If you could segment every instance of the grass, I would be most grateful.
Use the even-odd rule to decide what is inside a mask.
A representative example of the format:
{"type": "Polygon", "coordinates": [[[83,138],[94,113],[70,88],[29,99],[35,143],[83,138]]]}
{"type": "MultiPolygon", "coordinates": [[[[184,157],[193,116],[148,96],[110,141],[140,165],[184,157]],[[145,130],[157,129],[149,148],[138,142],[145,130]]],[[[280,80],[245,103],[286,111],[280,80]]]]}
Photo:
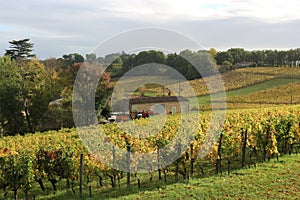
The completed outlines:
{"type": "MultiPolygon", "coordinates": [[[[270,89],[294,83],[296,83],[300,82],[300,79],[287,79],[277,78],[261,83],[242,88],[234,90],[228,91],[226,91],[226,98],[230,98],[231,102],[235,97],[240,96],[242,97],[246,95],[251,96],[253,92],[254,93],[260,92],[263,91],[270,91],[269,95],[274,96],[274,91],[270,89]]],[[[210,95],[204,95],[206,96],[202,96],[195,98],[191,98],[190,101],[191,108],[196,106],[198,102],[200,107],[201,106],[205,106],[210,104],[211,102],[210,95]]],[[[262,102],[269,103],[267,102],[266,102],[265,98],[267,94],[265,92],[265,95],[254,98],[256,100],[251,102],[262,102]]],[[[290,102],[285,102],[288,103],[290,102]]]]}
{"type": "MultiPolygon", "coordinates": [[[[213,172],[204,177],[187,180],[181,180],[181,182],[175,182],[173,173],[168,175],[168,182],[158,181],[156,176],[152,182],[149,181],[149,174],[138,175],[141,179],[141,189],[138,189],[137,182],[137,178],[132,177],[132,183],[131,188],[126,188],[125,177],[121,181],[121,187],[112,189],[108,179],[103,180],[104,187],[98,187],[97,180],[93,180],[92,184],[93,195],[89,198],[87,185],[84,186],[84,193],[82,198],[78,195],[78,187],[75,195],[69,190],[65,189],[61,189],[54,194],[49,183],[45,183],[47,193],[42,193],[36,182],[30,194],[36,194],[36,199],[50,200],[51,199],[57,200],[64,199],[68,200],[75,199],[156,199],[254,199],[298,199],[300,192],[300,174],[299,170],[300,162],[300,155],[289,156],[281,157],[279,161],[273,160],[267,163],[261,163],[255,168],[235,170],[229,176],[225,174],[221,175],[211,175],[213,172]]],[[[278,88],[283,92],[287,91],[289,87],[300,82],[298,73],[300,69],[288,70],[291,68],[265,68],[260,70],[254,68],[235,70],[223,75],[227,90],[226,95],[231,101],[238,98],[247,99],[253,96],[254,100],[248,107],[262,106],[264,104],[255,104],[255,101],[259,103],[259,98],[269,99],[274,93],[278,92],[278,88]],[[247,76],[252,77],[251,81],[247,81],[247,76]],[[240,84],[235,84],[238,79],[240,84]],[[296,73],[297,76],[293,77],[296,73]]],[[[192,98],[190,102],[191,108],[198,103],[201,106],[206,106],[210,104],[210,96],[206,95],[196,98],[192,98]]],[[[154,96],[156,93],[163,94],[164,90],[157,88],[157,84],[151,84],[146,92],[146,96],[154,96]]],[[[241,102],[234,102],[229,105],[233,108],[238,108],[246,105],[241,102]]],[[[123,86],[127,86],[134,84],[134,80],[126,80],[123,86]]],[[[59,181],[58,188],[65,188],[65,181],[59,181]]],[[[195,83],[201,93],[201,86],[195,83]]],[[[21,190],[18,197],[23,198],[21,190]]],[[[3,198],[3,193],[1,193],[0,199],[3,198]]],[[[9,195],[11,198],[11,191],[9,195]]]]}
{"type": "Polygon", "coordinates": [[[158,199],[162,198],[171,199],[244,199],[295,199],[299,197],[300,187],[300,181],[299,183],[300,173],[298,170],[300,162],[299,160],[299,156],[285,157],[279,162],[273,160],[269,163],[261,164],[255,169],[255,168],[240,170],[236,171],[235,174],[228,176],[225,175],[208,177],[207,178],[191,180],[185,183],[180,183],[168,186],[151,191],[140,192],[137,194],[126,196],[126,198],[120,197],[120,199],[140,199],[141,197],[147,199],[158,199]]]}
{"type": "Polygon", "coordinates": [[[300,79],[296,82],[292,83],[283,85],[276,87],[272,87],[268,89],[260,91],[256,91],[250,94],[241,95],[237,97],[231,97],[227,98],[227,102],[233,102],[231,103],[240,102],[244,102],[261,103],[278,104],[291,103],[295,104],[296,103],[300,103],[300,79]]]}
{"type": "MultiPolygon", "coordinates": [[[[245,88],[250,86],[259,84],[274,79],[300,79],[300,68],[282,67],[258,67],[256,68],[245,68],[233,70],[222,74],[222,80],[224,84],[226,91],[236,90],[241,88],[245,88]]],[[[206,84],[203,79],[196,79],[189,82],[193,87],[197,96],[209,95],[206,84]]],[[[208,77],[208,80],[215,82],[215,77],[208,77]]]]}
{"type": "MultiPolygon", "coordinates": [[[[222,76],[226,92],[227,100],[227,109],[242,108],[261,107],[263,103],[265,107],[268,106],[279,103],[284,103],[282,104],[290,103],[290,97],[284,98],[282,100],[274,97],[274,91],[278,94],[277,90],[270,90],[270,89],[294,83],[300,82],[300,68],[282,67],[260,67],[256,68],[245,68],[233,70],[222,74],[222,76]],[[250,95],[256,92],[255,98],[250,95]],[[268,102],[270,96],[273,101],[268,102]]],[[[136,77],[119,81],[115,80],[113,85],[117,83],[121,85],[126,94],[126,89],[133,85],[139,88],[141,82],[148,83],[146,89],[146,96],[167,95],[167,91],[164,90],[162,86],[159,85],[162,79],[167,80],[170,84],[170,88],[172,92],[172,95],[178,95],[179,87],[178,83],[170,77],[158,77],[160,76],[148,77],[145,76],[141,77],[136,77]]],[[[197,98],[190,98],[190,108],[198,107],[199,104],[201,110],[209,110],[210,108],[211,100],[206,84],[203,79],[197,79],[180,84],[183,90],[181,95],[190,96],[190,91],[186,89],[189,84],[192,86],[194,91],[197,98]]],[[[139,93],[135,94],[139,96],[139,93]]]]}
{"type": "MultiPolygon", "coordinates": [[[[130,189],[122,185],[121,188],[112,189],[108,186],[103,188],[93,188],[93,192],[92,197],[89,197],[87,188],[84,189],[83,199],[97,200],[100,199],[295,199],[299,198],[300,190],[300,174],[299,170],[300,162],[300,155],[292,154],[294,155],[288,156],[280,157],[278,162],[275,158],[269,161],[269,162],[257,164],[257,167],[251,166],[251,168],[236,170],[232,172],[229,176],[227,174],[217,175],[213,175],[201,178],[187,180],[175,183],[171,180],[167,183],[155,181],[155,182],[149,183],[149,179],[143,182],[142,178],[141,189],[138,189],[137,184],[133,184],[130,189]]],[[[49,193],[49,194],[37,197],[36,199],[51,200],[62,200],[81,199],[77,192],[76,196],[67,190],[62,190],[54,194],[49,193]]],[[[148,175],[142,175],[145,177],[148,175]]]]}

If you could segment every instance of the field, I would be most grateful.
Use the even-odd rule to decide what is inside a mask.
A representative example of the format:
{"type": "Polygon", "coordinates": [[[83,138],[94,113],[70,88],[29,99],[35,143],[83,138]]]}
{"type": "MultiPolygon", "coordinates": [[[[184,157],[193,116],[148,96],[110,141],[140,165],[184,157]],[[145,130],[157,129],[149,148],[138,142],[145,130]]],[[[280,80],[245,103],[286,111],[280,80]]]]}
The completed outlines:
{"type": "MultiPolygon", "coordinates": [[[[158,117],[117,124],[116,123],[75,129],[69,129],[1,138],[0,143],[0,189],[0,199],[83,199],[157,199],[161,198],[174,199],[287,199],[299,199],[300,187],[299,180],[300,124],[300,68],[273,68],[248,68],[236,70],[222,74],[226,91],[227,109],[223,126],[220,126],[222,110],[217,111],[216,123],[211,122],[210,100],[204,80],[193,80],[188,83],[194,87],[197,97],[190,99],[192,112],[184,115],[169,115],[163,120],[158,117]],[[148,173],[134,173],[140,167],[147,169],[148,173]],[[118,163],[120,168],[116,169],[106,163],[118,163]],[[164,153],[160,150],[172,144],[169,150],[164,153]],[[131,173],[123,172],[122,168],[131,169],[131,173]],[[193,112],[198,104],[201,112],[193,112]],[[208,134],[211,128],[216,134],[208,134]],[[191,138],[185,142],[181,138],[191,138]],[[112,142],[112,146],[105,145],[112,142]],[[175,155],[175,159],[168,163],[175,155]],[[138,157],[144,154],[148,156],[138,157]]],[[[155,84],[151,84],[144,89],[146,95],[166,94],[166,89],[155,84]]],[[[177,80],[169,80],[170,88],[178,88],[177,80]]],[[[122,82],[123,89],[129,88],[133,80],[122,82]]]]}
{"type": "MultiPolygon", "coordinates": [[[[300,104],[300,92],[299,87],[300,79],[287,79],[277,78],[275,79],[267,80],[267,81],[246,87],[234,90],[226,91],[226,100],[228,108],[232,109],[248,107],[254,107],[263,105],[264,107],[269,106],[273,106],[285,104],[300,104]]],[[[197,102],[201,109],[208,109],[208,105],[211,105],[210,95],[199,96],[199,97],[190,99],[191,105],[192,108],[197,106],[197,102]]]]}
{"type": "MultiPolygon", "coordinates": [[[[256,168],[252,166],[246,169],[240,169],[235,171],[230,175],[225,174],[219,175],[213,175],[196,179],[182,180],[176,183],[173,179],[166,183],[162,182],[142,183],[142,188],[138,189],[136,184],[130,189],[124,187],[112,189],[111,187],[107,187],[93,191],[92,197],[90,197],[87,191],[83,194],[83,198],[92,200],[105,199],[191,199],[295,199],[299,198],[300,185],[299,181],[300,175],[299,171],[300,159],[300,155],[294,155],[290,156],[285,156],[280,158],[279,161],[273,160],[267,163],[262,163],[257,165],[256,168]]],[[[55,194],[51,193],[48,195],[42,194],[37,187],[36,192],[41,195],[36,199],[53,200],[66,200],[81,199],[78,195],[74,195],[71,191],[65,190],[60,190],[55,194]]]]}
{"type": "MultiPolygon", "coordinates": [[[[224,85],[224,89],[226,93],[227,109],[249,108],[293,104],[300,104],[300,92],[299,88],[300,76],[300,68],[284,67],[259,67],[257,68],[244,68],[231,71],[222,74],[222,80],[224,85]]],[[[213,76],[206,79],[199,79],[186,82],[180,82],[180,86],[178,80],[167,77],[162,77],[156,76],[154,77],[144,77],[134,78],[126,80],[122,80],[118,83],[123,90],[126,97],[130,97],[131,94],[127,94],[127,89],[142,84],[143,81],[151,83],[161,83],[162,79],[172,91],[173,95],[179,95],[179,87],[181,87],[181,92],[180,94],[186,97],[190,97],[190,109],[197,109],[198,105],[200,106],[200,110],[209,110],[211,102],[210,96],[207,87],[206,82],[213,82],[217,79],[213,76]],[[194,94],[189,93],[192,91],[184,89],[189,85],[194,89],[194,94]]],[[[156,84],[149,84],[145,89],[145,95],[148,96],[167,95],[169,90],[156,84]]],[[[140,95],[137,90],[133,95],[140,95]]],[[[113,81],[113,85],[117,84],[113,81]]],[[[114,91],[117,93],[120,91],[114,91]]]]}
{"type": "Polygon", "coordinates": [[[299,159],[299,155],[294,155],[281,158],[279,161],[273,160],[267,163],[259,164],[256,168],[252,167],[249,169],[237,170],[231,176],[225,175],[212,176],[199,179],[194,179],[187,181],[183,181],[180,183],[166,184],[162,184],[158,187],[127,190],[116,190],[109,193],[100,193],[94,196],[104,199],[111,197],[118,199],[159,199],[163,198],[168,199],[295,199],[299,198],[300,184],[299,180],[300,176],[299,169],[300,162],[299,159]]]}
{"type": "MultiPolygon", "coordinates": [[[[236,90],[241,88],[245,88],[253,85],[257,85],[273,79],[300,79],[300,68],[296,68],[284,67],[280,68],[272,67],[259,67],[257,68],[244,68],[231,71],[222,74],[222,77],[226,91],[236,90]]],[[[196,95],[199,96],[207,95],[208,93],[207,89],[205,85],[205,81],[201,79],[190,81],[190,83],[196,90],[196,95]]]]}
{"type": "MultiPolygon", "coordinates": [[[[299,120],[299,106],[285,106],[281,108],[249,109],[228,111],[223,127],[219,136],[215,140],[213,135],[207,135],[209,128],[209,121],[211,113],[201,113],[198,126],[193,123],[184,123],[178,115],[172,115],[167,118],[163,127],[158,127],[160,118],[153,118],[135,121],[137,126],[133,128],[132,124],[125,123],[118,127],[117,124],[109,124],[96,127],[84,128],[83,131],[72,129],[64,129],[57,132],[53,131],[26,135],[2,138],[0,142],[1,161],[1,170],[0,185],[7,192],[1,192],[0,196],[10,199],[17,195],[22,198],[24,194],[28,197],[36,196],[36,199],[71,199],[78,198],[79,188],[83,187],[83,195],[99,197],[98,194],[108,197],[126,198],[122,195],[141,190],[156,190],[155,188],[168,188],[170,184],[175,187],[181,187],[180,183],[184,182],[183,186],[187,191],[177,194],[179,198],[183,198],[191,186],[200,182],[203,177],[208,178],[215,174],[233,174],[239,168],[260,166],[260,162],[272,162],[281,155],[299,152],[300,133],[299,120]],[[155,170],[148,173],[125,173],[102,164],[112,161],[116,163],[130,164],[130,168],[136,169],[148,162],[151,168],[162,166],[161,170],[155,170]],[[180,138],[186,138],[194,132],[192,140],[188,142],[186,147],[182,146],[180,152],[178,145],[185,144],[176,139],[176,135],[180,134],[180,138]],[[155,124],[152,130],[158,129],[156,134],[141,140],[147,134],[145,126],[155,124]],[[166,154],[162,154],[159,150],[175,140],[175,144],[166,154]],[[179,156],[173,163],[164,165],[174,154],[174,152],[179,152],[179,156]],[[113,142],[115,147],[103,149],[103,145],[105,141],[113,142]],[[82,142],[88,142],[93,153],[89,152],[82,142]],[[99,127],[106,133],[105,137],[99,137],[99,127]],[[125,157],[119,156],[119,150],[127,150],[125,157]],[[142,159],[138,156],[148,152],[152,153],[142,159]],[[124,161],[128,154],[131,162],[124,161]],[[84,157],[81,165],[81,153],[84,157]],[[80,172],[84,176],[81,182],[80,172]],[[179,125],[183,126],[183,129],[178,129],[179,125]]],[[[189,122],[199,117],[197,113],[190,113],[183,118],[189,122]]],[[[209,193],[211,192],[196,195],[224,195],[224,191],[209,193]]],[[[160,189],[159,195],[170,195],[175,194],[162,191],[165,189],[160,189]]],[[[297,188],[287,186],[291,188],[291,195],[297,188]]],[[[227,195],[233,195],[236,191],[233,191],[227,195]]],[[[264,188],[266,193],[269,188],[264,188]]]]}

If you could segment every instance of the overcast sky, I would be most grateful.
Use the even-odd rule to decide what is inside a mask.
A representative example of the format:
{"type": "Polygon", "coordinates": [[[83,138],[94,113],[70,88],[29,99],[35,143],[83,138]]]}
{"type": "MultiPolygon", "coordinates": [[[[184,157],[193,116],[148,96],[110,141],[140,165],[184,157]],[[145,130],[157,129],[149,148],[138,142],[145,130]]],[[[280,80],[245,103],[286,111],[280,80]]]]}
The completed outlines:
{"type": "Polygon", "coordinates": [[[98,44],[119,33],[133,29],[145,27],[157,27],[171,29],[179,32],[193,39],[205,49],[213,47],[219,50],[223,50],[234,47],[241,47],[247,49],[287,49],[300,47],[300,0],[246,0],[242,1],[232,0],[155,0],[81,0],[26,0],[22,1],[12,0],[0,0],[1,5],[0,12],[0,52],[2,56],[9,46],[8,41],[16,39],[30,38],[34,45],[34,53],[40,58],[60,57],[64,54],[77,52],[83,55],[94,50],[98,44]]]}

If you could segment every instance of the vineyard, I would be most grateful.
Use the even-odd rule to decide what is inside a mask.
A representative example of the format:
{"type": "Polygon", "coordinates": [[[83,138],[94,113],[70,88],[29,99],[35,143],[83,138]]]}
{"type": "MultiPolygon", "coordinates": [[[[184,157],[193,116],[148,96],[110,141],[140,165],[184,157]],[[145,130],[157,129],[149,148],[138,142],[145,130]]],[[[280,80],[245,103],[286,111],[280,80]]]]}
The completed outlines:
{"type": "MultiPolygon", "coordinates": [[[[294,67],[258,67],[256,68],[246,68],[238,69],[227,72],[221,74],[224,84],[224,89],[226,93],[227,101],[227,109],[247,108],[251,108],[281,105],[284,104],[297,104],[300,102],[299,89],[300,68],[294,67]]],[[[170,83],[169,87],[174,95],[178,95],[179,88],[182,96],[189,97],[190,103],[190,108],[193,110],[197,110],[199,105],[201,110],[211,110],[211,98],[207,88],[206,81],[212,84],[216,81],[216,77],[212,76],[205,79],[198,79],[179,83],[173,83],[177,80],[166,80],[170,83]],[[189,85],[191,85],[195,93],[191,94],[185,88],[189,85]]],[[[130,88],[130,84],[142,82],[140,81],[149,79],[149,82],[155,82],[159,83],[161,79],[168,79],[168,77],[139,77],[137,78],[133,78],[129,80],[122,80],[121,83],[124,89],[130,88]]],[[[157,84],[149,84],[145,89],[145,96],[167,95],[168,90],[157,84]]],[[[116,82],[112,82],[113,86],[116,82]]]]}
{"type": "MultiPolygon", "coordinates": [[[[250,86],[268,81],[275,79],[293,79],[298,78],[299,80],[300,74],[300,68],[283,67],[277,68],[279,67],[259,67],[257,68],[246,68],[238,69],[228,72],[222,74],[222,77],[226,91],[237,90],[235,89],[244,88],[250,86]]],[[[198,80],[193,80],[189,82],[195,90],[196,96],[200,96],[209,94],[206,87],[205,81],[202,79],[196,79],[198,80]]],[[[210,78],[213,79],[213,77],[210,78]]]]}
{"type": "Polygon", "coordinates": [[[135,187],[140,188],[157,182],[167,182],[185,180],[215,174],[225,173],[230,174],[233,170],[250,166],[255,167],[257,163],[267,161],[273,158],[279,159],[279,155],[298,153],[300,138],[300,106],[284,106],[279,108],[236,110],[227,111],[224,124],[216,135],[207,135],[211,127],[210,121],[211,112],[190,113],[183,117],[176,115],[168,116],[164,124],[160,126],[159,118],[152,118],[117,124],[109,124],[79,129],[63,129],[59,131],[50,131],[43,133],[30,134],[23,136],[4,137],[0,141],[0,178],[1,198],[8,199],[16,199],[21,196],[27,199],[32,199],[61,190],[67,190],[75,196],[86,192],[91,196],[95,190],[105,191],[109,188],[135,187]],[[113,168],[105,163],[118,163],[119,168],[113,168]],[[189,121],[198,120],[198,127],[189,121]],[[168,152],[162,150],[172,143],[168,152]],[[168,162],[171,157],[177,158],[173,163],[168,162]],[[152,155],[145,157],[138,157],[143,154],[152,155]],[[144,173],[136,173],[142,169],[144,169],[144,173]],[[106,143],[112,146],[103,147],[106,143]],[[126,171],[120,169],[131,169],[126,171]],[[125,152],[123,157],[121,152],[125,152]]]}
{"type": "Polygon", "coordinates": [[[300,82],[296,82],[294,83],[286,84],[281,86],[275,87],[261,91],[257,91],[250,94],[240,95],[241,96],[231,97],[227,98],[227,102],[230,103],[242,102],[247,103],[255,103],[276,104],[293,104],[300,103],[300,82]]]}
{"type": "MultiPolygon", "coordinates": [[[[226,91],[236,90],[242,88],[244,88],[272,80],[281,79],[300,79],[300,68],[294,67],[258,67],[256,68],[243,68],[234,70],[227,72],[221,74],[224,85],[226,91]]],[[[116,80],[112,82],[112,86],[115,86],[116,81],[123,86],[124,89],[129,88],[133,83],[137,85],[144,80],[148,80],[148,82],[160,83],[161,78],[168,79],[170,89],[174,92],[178,92],[178,83],[174,80],[170,78],[166,77],[161,77],[157,76],[151,77],[142,76],[138,77],[124,80],[116,80]]],[[[206,82],[210,82],[215,80],[214,75],[205,79],[197,79],[185,82],[181,82],[181,88],[185,88],[187,85],[191,85],[195,91],[195,95],[198,96],[208,95],[209,93],[207,87],[206,82]]],[[[165,94],[164,88],[158,85],[148,85],[146,92],[154,93],[159,96],[165,94]]],[[[189,96],[191,95],[182,91],[182,96],[189,96]]],[[[122,91],[126,93],[128,91],[122,91]]]]}

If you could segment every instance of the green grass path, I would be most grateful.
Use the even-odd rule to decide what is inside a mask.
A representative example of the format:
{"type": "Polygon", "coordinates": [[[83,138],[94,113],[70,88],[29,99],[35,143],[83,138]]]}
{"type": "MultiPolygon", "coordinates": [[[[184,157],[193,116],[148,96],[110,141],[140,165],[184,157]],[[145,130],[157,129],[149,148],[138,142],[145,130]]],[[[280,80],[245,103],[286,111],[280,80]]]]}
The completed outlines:
{"type": "Polygon", "coordinates": [[[300,155],[293,155],[280,158],[279,162],[272,160],[268,163],[259,164],[256,170],[252,165],[252,168],[235,171],[232,175],[228,176],[227,175],[213,176],[205,178],[191,180],[185,183],[177,183],[149,191],[143,191],[130,195],[117,198],[120,199],[196,199],[300,199],[300,173],[299,169],[300,163],[300,155]]]}
{"type": "MultiPolygon", "coordinates": [[[[298,82],[300,81],[300,79],[283,79],[277,78],[261,83],[257,84],[242,88],[234,90],[228,91],[226,91],[226,95],[227,97],[234,96],[244,95],[264,90],[281,86],[287,84],[298,82]]],[[[197,105],[197,99],[198,101],[200,106],[202,105],[206,105],[210,104],[210,95],[204,95],[206,96],[202,96],[195,98],[190,98],[190,105],[191,109],[192,107],[197,105]]]]}
{"type": "MultiPolygon", "coordinates": [[[[129,200],[136,199],[204,199],[300,199],[300,173],[299,169],[300,163],[300,155],[294,155],[288,156],[280,157],[278,162],[276,159],[271,159],[269,162],[257,164],[257,167],[251,166],[251,168],[237,170],[232,172],[229,176],[225,173],[222,175],[214,175],[202,178],[188,180],[175,183],[164,183],[162,180],[160,184],[147,183],[143,183],[141,189],[138,189],[136,185],[134,185],[129,189],[123,186],[119,189],[104,188],[93,191],[93,196],[89,198],[86,189],[82,199],[98,200],[99,199],[125,199],[129,200]]],[[[67,200],[76,199],[80,199],[79,195],[74,195],[66,191],[60,191],[56,194],[38,197],[37,199],[58,200],[63,199],[67,200]]]]}

